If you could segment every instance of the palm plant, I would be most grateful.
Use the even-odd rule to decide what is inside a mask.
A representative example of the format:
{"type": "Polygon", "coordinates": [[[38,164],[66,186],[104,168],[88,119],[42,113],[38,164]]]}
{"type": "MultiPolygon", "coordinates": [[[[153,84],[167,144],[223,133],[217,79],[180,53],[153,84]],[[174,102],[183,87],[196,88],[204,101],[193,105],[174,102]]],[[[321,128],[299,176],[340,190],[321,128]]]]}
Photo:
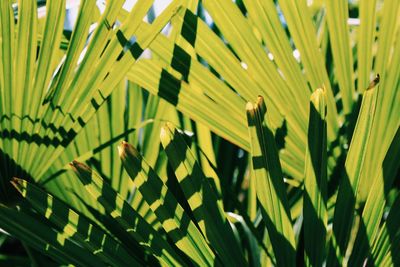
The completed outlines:
{"type": "Polygon", "coordinates": [[[400,147],[399,62],[399,5],[395,0],[375,1],[254,1],[174,1],[151,23],[141,21],[152,7],[153,1],[138,1],[130,12],[121,8],[124,1],[110,1],[102,15],[92,11],[96,1],[82,1],[77,22],[70,38],[61,36],[65,1],[47,1],[45,20],[36,17],[36,2],[18,1],[16,18],[10,1],[0,1],[1,65],[0,71],[1,107],[1,162],[0,227],[5,233],[0,238],[0,250],[10,244],[14,237],[20,240],[28,255],[17,257],[7,254],[0,258],[4,263],[71,264],[79,266],[178,265],[200,266],[217,265],[230,266],[359,265],[399,266],[400,233],[398,176],[400,147]],[[123,139],[128,140],[120,145],[118,158],[115,143],[123,139]],[[168,22],[169,34],[160,32],[168,22]],[[151,56],[140,57],[146,48],[151,56]]]}

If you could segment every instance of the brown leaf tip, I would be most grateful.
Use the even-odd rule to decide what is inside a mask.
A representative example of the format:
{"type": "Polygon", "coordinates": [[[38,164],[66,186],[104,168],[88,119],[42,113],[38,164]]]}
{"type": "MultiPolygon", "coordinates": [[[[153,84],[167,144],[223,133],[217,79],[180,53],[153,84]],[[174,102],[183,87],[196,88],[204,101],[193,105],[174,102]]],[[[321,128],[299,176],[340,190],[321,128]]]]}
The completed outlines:
{"type": "Polygon", "coordinates": [[[119,145],[117,149],[118,149],[118,153],[121,158],[126,157],[126,150],[128,149],[129,145],[126,141],[122,141],[120,145],[119,145]]]}
{"type": "Polygon", "coordinates": [[[73,160],[73,161],[69,163],[69,164],[75,172],[80,171],[87,172],[91,172],[91,171],[90,167],[89,167],[83,163],[79,162],[75,160],[73,160]]]}
{"type": "Polygon", "coordinates": [[[371,81],[367,89],[368,90],[373,88],[378,85],[380,81],[380,77],[379,73],[378,73],[375,78],[371,81]]]}
{"type": "Polygon", "coordinates": [[[76,170],[76,167],[77,161],[73,160],[73,161],[69,163],[69,166],[75,170],[76,170]]]}
{"type": "Polygon", "coordinates": [[[140,154],[138,150],[130,144],[124,141],[123,141],[119,147],[118,146],[118,151],[120,156],[122,159],[126,158],[127,155],[132,155],[135,157],[140,157],[140,154]]]}
{"type": "Polygon", "coordinates": [[[265,102],[263,97],[259,95],[257,99],[256,106],[257,104],[257,109],[258,109],[262,116],[264,116],[267,111],[266,103],[265,102]]]}
{"type": "Polygon", "coordinates": [[[16,183],[21,184],[23,180],[19,178],[15,177],[12,177],[10,181],[12,183],[16,183]]]}
{"type": "Polygon", "coordinates": [[[18,192],[22,194],[23,186],[23,184],[24,180],[16,177],[12,177],[14,178],[11,178],[10,182],[18,192]]]}

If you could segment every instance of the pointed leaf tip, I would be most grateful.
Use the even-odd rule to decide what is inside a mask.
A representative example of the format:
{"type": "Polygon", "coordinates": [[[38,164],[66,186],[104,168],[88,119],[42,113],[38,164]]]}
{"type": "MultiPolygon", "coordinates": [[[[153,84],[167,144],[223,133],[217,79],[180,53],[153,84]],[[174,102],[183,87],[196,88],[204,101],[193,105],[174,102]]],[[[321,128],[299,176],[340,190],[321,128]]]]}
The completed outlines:
{"type": "Polygon", "coordinates": [[[128,145],[128,143],[126,141],[122,141],[120,145],[119,145],[117,149],[118,149],[118,153],[120,157],[121,158],[126,156],[125,149],[128,145]]]}
{"type": "Polygon", "coordinates": [[[12,183],[16,183],[21,184],[22,182],[24,180],[16,177],[12,177],[10,181],[12,183]]]}
{"type": "Polygon", "coordinates": [[[253,126],[254,125],[255,115],[255,109],[256,109],[253,103],[249,102],[246,105],[246,111],[248,124],[249,126],[253,126]]]}
{"type": "Polygon", "coordinates": [[[91,174],[91,170],[90,167],[89,167],[83,163],[79,162],[75,160],[73,160],[73,161],[69,163],[70,167],[76,172],[90,172],[91,174]]]}
{"type": "Polygon", "coordinates": [[[251,102],[247,102],[246,106],[246,110],[249,111],[254,110],[254,106],[251,102]]]}
{"type": "Polygon", "coordinates": [[[10,181],[10,182],[13,186],[19,193],[23,195],[24,185],[24,180],[16,177],[13,177],[10,181]]]}
{"type": "Polygon", "coordinates": [[[79,171],[77,169],[73,160],[72,162],[68,162],[70,163],[68,164],[72,170],[76,173],[79,171]]]}
{"type": "Polygon", "coordinates": [[[258,96],[256,104],[257,108],[262,116],[264,116],[267,110],[266,104],[263,97],[262,96],[258,96]]]}
{"type": "Polygon", "coordinates": [[[74,160],[70,162],[69,165],[74,166],[78,164],[78,161],[74,160]]]}
{"type": "Polygon", "coordinates": [[[123,141],[119,147],[118,148],[120,158],[124,160],[128,155],[132,156],[136,158],[140,158],[141,156],[139,152],[135,147],[128,143],[124,141],[123,141]]]}
{"type": "Polygon", "coordinates": [[[258,95],[257,99],[257,103],[256,101],[257,105],[258,105],[263,103],[264,101],[264,100],[263,96],[259,95],[258,95]]]}
{"type": "Polygon", "coordinates": [[[367,89],[368,90],[373,88],[378,85],[380,81],[380,77],[379,73],[378,73],[375,78],[371,81],[367,89]]]}
{"type": "Polygon", "coordinates": [[[13,177],[10,181],[11,185],[12,184],[17,190],[21,184],[21,182],[19,178],[13,177]]]}

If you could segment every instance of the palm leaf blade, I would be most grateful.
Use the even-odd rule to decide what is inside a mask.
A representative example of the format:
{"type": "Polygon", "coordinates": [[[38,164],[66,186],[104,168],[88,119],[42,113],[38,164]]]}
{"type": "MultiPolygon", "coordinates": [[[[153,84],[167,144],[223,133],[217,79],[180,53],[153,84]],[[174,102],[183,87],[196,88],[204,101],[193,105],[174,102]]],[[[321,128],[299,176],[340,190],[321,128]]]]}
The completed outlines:
{"type": "Polygon", "coordinates": [[[325,99],[326,95],[323,89],[318,89],[311,95],[310,108],[310,114],[308,134],[308,149],[306,154],[305,173],[305,188],[303,197],[304,235],[306,263],[309,266],[322,266],[325,251],[327,220],[327,146],[326,125],[326,103],[325,99]]]}
{"type": "Polygon", "coordinates": [[[265,120],[266,111],[266,107],[262,97],[260,97],[255,105],[248,103],[246,107],[247,113],[252,154],[252,170],[255,175],[256,183],[257,197],[261,204],[263,218],[266,224],[278,265],[285,266],[293,266],[295,259],[295,242],[287,198],[283,182],[283,178],[278,156],[273,135],[271,131],[268,127],[265,120]]]}

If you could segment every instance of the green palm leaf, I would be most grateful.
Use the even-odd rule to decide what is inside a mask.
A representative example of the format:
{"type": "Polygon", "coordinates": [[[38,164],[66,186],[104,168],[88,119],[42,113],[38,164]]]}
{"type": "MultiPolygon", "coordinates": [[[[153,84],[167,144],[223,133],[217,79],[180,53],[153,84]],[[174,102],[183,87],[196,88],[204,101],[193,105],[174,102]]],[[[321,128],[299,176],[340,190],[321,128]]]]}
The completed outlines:
{"type": "Polygon", "coordinates": [[[161,130],[161,141],[170,163],[175,173],[179,183],[202,233],[213,246],[224,265],[235,266],[241,266],[245,265],[245,261],[238,245],[233,235],[232,230],[222,208],[222,203],[219,202],[215,191],[201,170],[200,166],[196,161],[192,153],[181,135],[172,124],[167,123],[161,130]],[[184,158],[179,157],[178,155],[184,156],[184,158]]]}
{"type": "Polygon", "coordinates": [[[100,202],[108,214],[113,217],[118,224],[125,230],[125,234],[127,233],[133,237],[139,244],[148,248],[152,255],[158,257],[163,264],[172,265],[183,264],[183,262],[170,245],[127,203],[124,199],[102,180],[100,176],[85,165],[75,161],[71,165],[85,187],[92,197],[100,202]]]}
{"type": "Polygon", "coordinates": [[[378,92],[379,74],[364,93],[359,115],[347,156],[342,180],[340,185],[335,207],[335,213],[333,221],[333,238],[335,253],[331,247],[328,257],[328,262],[335,264],[334,256],[341,264],[346,251],[350,236],[351,224],[356,203],[356,197],[361,176],[366,174],[363,171],[365,160],[365,152],[368,145],[370,145],[369,140],[374,118],[376,103],[378,92]]]}
{"type": "MultiPolygon", "coordinates": [[[[2,107],[2,150],[5,155],[2,183],[3,192],[7,186],[7,177],[17,176],[40,180],[52,164],[90,119],[111,93],[115,86],[123,79],[125,74],[174,14],[179,6],[179,1],[173,2],[149,27],[146,31],[138,30],[143,18],[151,5],[151,1],[140,1],[119,26],[114,24],[124,1],[120,1],[107,5],[105,12],[97,21],[98,25],[89,37],[89,28],[93,22],[95,12],[88,12],[95,8],[95,1],[83,1],[80,10],[76,24],[64,58],[63,51],[58,49],[60,44],[65,10],[65,1],[51,2],[47,3],[43,32],[38,56],[37,51],[39,29],[36,27],[37,17],[35,4],[22,1],[18,8],[21,17],[15,31],[11,1],[3,1],[1,5],[2,19],[1,35],[3,41],[1,46],[2,64],[0,76],[2,107]],[[15,39],[21,49],[13,53],[15,39]],[[136,42],[131,45],[130,38],[136,35],[136,42]],[[46,159],[35,162],[34,157],[46,159]],[[20,68],[16,64],[25,65],[20,68]]],[[[1,198],[6,198],[5,192],[1,198]]]]}
{"type": "Polygon", "coordinates": [[[138,189],[141,193],[149,206],[156,215],[167,233],[179,248],[197,264],[202,265],[212,265],[216,259],[214,254],[195,225],[178,202],[174,195],[163,180],[157,176],[153,169],[149,166],[136,149],[124,142],[119,148],[120,156],[126,170],[138,189]]]}
{"type": "Polygon", "coordinates": [[[61,231],[57,231],[51,228],[47,222],[40,218],[37,218],[37,215],[27,210],[18,210],[0,205],[0,215],[2,219],[0,222],[0,227],[14,236],[25,241],[27,245],[49,256],[63,264],[73,264],[81,266],[106,266],[100,259],[87,250],[76,244],[71,238],[67,236],[61,231]]]}
{"type": "Polygon", "coordinates": [[[42,190],[38,187],[21,179],[14,178],[12,181],[13,185],[20,191],[21,195],[29,201],[39,214],[45,217],[55,225],[61,231],[63,237],[67,239],[70,238],[83,247],[98,257],[104,264],[119,265],[139,264],[138,260],[130,256],[124,247],[119,243],[114,240],[111,236],[95,225],[83,216],[70,209],[66,204],[42,190]]]}
{"type": "Polygon", "coordinates": [[[303,203],[304,231],[305,261],[308,266],[322,266],[325,255],[326,234],[327,222],[327,154],[326,112],[326,94],[324,89],[318,89],[311,95],[310,106],[310,110],[308,136],[308,149],[306,154],[303,203]]]}
{"type": "Polygon", "coordinates": [[[399,102],[399,6],[396,0],[364,1],[280,1],[176,0],[170,2],[138,0],[132,9],[122,0],[101,2],[88,0],[74,4],[77,17],[72,31],[63,27],[72,10],[70,1],[20,1],[0,0],[0,265],[28,262],[38,266],[68,265],[86,266],[165,265],[316,266],[357,265],[397,266],[399,262],[398,188],[400,107],[399,102]],[[268,113],[261,97],[256,104],[247,104],[247,120],[244,111],[246,102],[264,95],[268,113]],[[71,160],[79,179],[69,169],[71,160]],[[16,244],[16,255],[6,252],[16,244]],[[116,143],[126,139],[123,144],[118,152],[116,143]],[[380,80],[367,84],[379,73],[380,80]],[[85,161],[90,167],[72,160],[85,161]],[[160,12],[159,3],[166,4],[160,12]]]}
{"type": "Polygon", "coordinates": [[[278,265],[287,266],[292,266],[295,261],[295,242],[288,202],[283,182],[283,178],[278,155],[273,136],[266,120],[267,114],[267,109],[262,97],[259,97],[256,104],[248,103],[246,107],[248,120],[250,138],[252,147],[251,151],[252,157],[252,168],[256,181],[257,198],[260,201],[262,214],[270,237],[278,265]]]}

